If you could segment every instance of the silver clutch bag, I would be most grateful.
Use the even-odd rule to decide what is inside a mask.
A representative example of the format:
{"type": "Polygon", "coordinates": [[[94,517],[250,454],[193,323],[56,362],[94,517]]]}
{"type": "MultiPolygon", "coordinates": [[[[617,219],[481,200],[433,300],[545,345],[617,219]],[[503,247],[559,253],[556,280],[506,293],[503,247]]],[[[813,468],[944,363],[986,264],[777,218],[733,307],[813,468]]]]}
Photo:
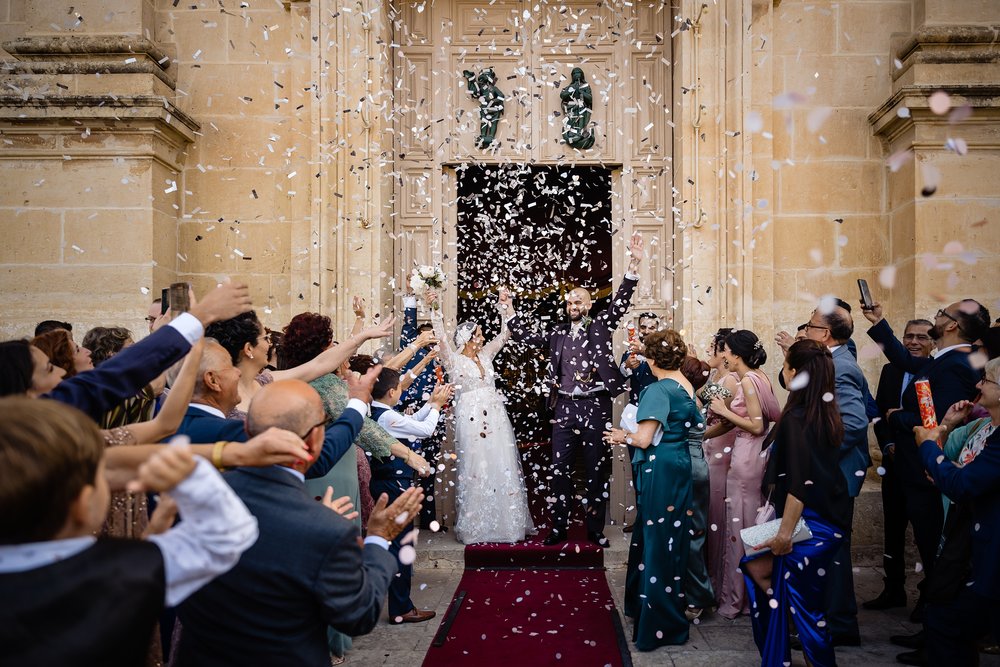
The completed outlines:
{"type": "MultiPolygon", "coordinates": [[[[755,525],[741,530],[740,536],[744,546],[746,555],[750,556],[769,551],[769,548],[755,549],[756,546],[768,541],[775,537],[780,528],[782,519],[778,518],[759,525],[755,525]]],[[[800,518],[794,529],[792,537],[792,543],[798,543],[812,538],[812,534],[804,519],[800,518]]]]}

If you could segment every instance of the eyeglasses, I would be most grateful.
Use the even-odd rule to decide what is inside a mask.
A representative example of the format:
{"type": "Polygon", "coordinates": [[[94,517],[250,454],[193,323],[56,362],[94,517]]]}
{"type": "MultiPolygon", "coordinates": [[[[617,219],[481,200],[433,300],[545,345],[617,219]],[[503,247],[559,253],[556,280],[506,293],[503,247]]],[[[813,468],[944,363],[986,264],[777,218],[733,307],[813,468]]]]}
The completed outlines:
{"type": "Polygon", "coordinates": [[[936,314],[936,317],[945,317],[955,322],[959,330],[964,332],[960,323],[955,317],[943,309],[939,309],[936,314]]]}
{"type": "Polygon", "coordinates": [[[326,418],[324,420],[310,427],[303,435],[299,436],[302,440],[306,440],[314,430],[325,425],[327,422],[326,418]]]}
{"type": "Polygon", "coordinates": [[[988,378],[984,375],[981,379],[980,382],[985,384],[986,383],[991,383],[995,385],[1000,386],[1000,382],[995,381],[988,378]]]}
{"type": "Polygon", "coordinates": [[[807,323],[801,326],[805,329],[817,329],[830,331],[829,327],[822,326],[809,323],[807,323]]]}

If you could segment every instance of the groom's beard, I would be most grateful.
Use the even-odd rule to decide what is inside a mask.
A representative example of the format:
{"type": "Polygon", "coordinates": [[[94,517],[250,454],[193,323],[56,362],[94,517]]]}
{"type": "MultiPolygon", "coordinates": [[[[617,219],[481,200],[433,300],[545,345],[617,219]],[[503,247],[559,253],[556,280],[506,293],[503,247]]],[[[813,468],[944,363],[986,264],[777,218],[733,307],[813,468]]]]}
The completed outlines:
{"type": "Polygon", "coordinates": [[[573,323],[580,321],[584,316],[586,314],[582,311],[569,311],[568,313],[570,321],[573,323]]]}

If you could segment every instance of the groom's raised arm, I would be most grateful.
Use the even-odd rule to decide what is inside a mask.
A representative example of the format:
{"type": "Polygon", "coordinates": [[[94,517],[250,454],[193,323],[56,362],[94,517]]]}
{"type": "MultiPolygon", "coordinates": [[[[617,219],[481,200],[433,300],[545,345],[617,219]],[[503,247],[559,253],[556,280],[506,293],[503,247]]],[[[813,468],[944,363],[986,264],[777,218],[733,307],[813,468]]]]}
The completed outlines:
{"type": "Polygon", "coordinates": [[[639,278],[637,271],[640,263],[644,256],[642,235],[634,232],[629,245],[630,261],[625,276],[616,293],[609,308],[599,316],[607,328],[612,331],[617,328],[621,320],[630,307],[633,293],[639,278]]]}

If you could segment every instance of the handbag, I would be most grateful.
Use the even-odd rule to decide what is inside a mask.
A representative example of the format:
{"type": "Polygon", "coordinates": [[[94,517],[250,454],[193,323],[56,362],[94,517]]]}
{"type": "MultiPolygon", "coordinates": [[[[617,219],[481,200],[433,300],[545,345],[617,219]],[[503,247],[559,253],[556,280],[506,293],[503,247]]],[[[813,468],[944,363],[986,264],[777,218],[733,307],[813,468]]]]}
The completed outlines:
{"type": "MultiPolygon", "coordinates": [[[[740,535],[747,557],[770,551],[767,547],[759,549],[754,548],[774,538],[779,531],[782,519],[778,518],[759,525],[752,526],[741,530],[740,535]]],[[[792,540],[793,544],[813,538],[812,533],[804,519],[800,517],[793,531],[792,540]]]]}

